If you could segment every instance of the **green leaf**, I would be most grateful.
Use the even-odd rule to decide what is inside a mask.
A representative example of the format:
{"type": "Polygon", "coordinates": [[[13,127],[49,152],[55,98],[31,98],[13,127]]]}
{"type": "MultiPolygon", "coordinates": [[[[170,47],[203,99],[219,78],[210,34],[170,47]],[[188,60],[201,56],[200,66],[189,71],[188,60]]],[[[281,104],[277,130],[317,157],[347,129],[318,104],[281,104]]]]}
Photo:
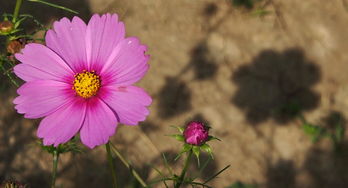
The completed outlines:
{"type": "Polygon", "coordinates": [[[221,141],[219,138],[213,136],[209,136],[207,140],[208,141],[216,140],[221,141]]]}
{"type": "Polygon", "coordinates": [[[7,67],[7,65],[9,65],[14,66],[13,62],[10,60],[8,58],[5,54],[0,54],[0,68],[3,73],[4,74],[8,77],[11,82],[16,86],[19,87],[19,85],[16,80],[16,76],[15,78],[11,73],[13,71],[7,71],[12,69],[12,68],[11,66],[9,70],[7,67]]]}
{"type": "Polygon", "coordinates": [[[173,175],[173,173],[174,175],[173,170],[170,166],[166,157],[164,153],[162,153],[162,156],[165,166],[170,174],[173,175]]]}
{"type": "Polygon", "coordinates": [[[183,134],[184,132],[184,128],[182,127],[177,127],[179,131],[179,132],[183,134]]]}
{"type": "Polygon", "coordinates": [[[173,134],[175,135],[168,135],[174,138],[179,141],[183,142],[185,139],[183,135],[177,134],[173,134]]]}
{"type": "Polygon", "coordinates": [[[176,161],[181,157],[184,152],[180,152],[174,159],[174,161],[176,161]]]}
{"type": "Polygon", "coordinates": [[[75,153],[73,154],[81,153],[83,152],[81,148],[80,148],[78,144],[78,140],[79,140],[77,136],[74,136],[69,142],[62,144],[60,144],[56,147],[55,147],[52,145],[47,146],[43,145],[42,140],[38,141],[38,143],[42,148],[42,149],[47,151],[48,153],[53,154],[56,150],[58,153],[59,154],[68,152],[75,153]]]}
{"type": "Polygon", "coordinates": [[[182,127],[180,127],[172,125],[171,127],[178,129],[178,130],[182,135],[184,131],[184,128],[182,127]]]}
{"type": "Polygon", "coordinates": [[[11,31],[10,34],[13,34],[20,31],[23,31],[23,29],[15,29],[11,31]]]}
{"type": "Polygon", "coordinates": [[[175,139],[179,141],[184,141],[185,139],[183,135],[175,135],[175,139]]]}
{"type": "Polygon", "coordinates": [[[191,150],[193,146],[185,143],[182,148],[181,152],[175,157],[174,161],[175,161],[180,158],[182,154],[187,152],[191,150]]]}
{"type": "Polygon", "coordinates": [[[78,12],[71,9],[67,8],[63,6],[58,5],[51,3],[41,0],[29,0],[27,1],[41,3],[46,5],[60,9],[76,14],[78,14],[78,12]]]}
{"type": "Polygon", "coordinates": [[[200,145],[201,149],[202,149],[208,153],[212,159],[214,159],[213,154],[211,148],[208,144],[203,144],[201,147],[200,145]]]}
{"type": "MultiPolygon", "coordinates": [[[[151,167],[154,169],[155,169],[155,170],[162,178],[161,179],[154,182],[152,183],[157,183],[157,181],[162,181],[166,188],[169,188],[166,182],[167,179],[166,178],[162,172],[156,168],[155,167],[151,167]]],[[[151,182],[150,183],[151,185],[151,182]]]]}
{"type": "Polygon", "coordinates": [[[316,126],[308,123],[304,123],[306,124],[303,124],[302,128],[306,134],[311,135],[311,136],[316,135],[320,133],[321,129],[319,126],[316,126]]]}
{"type": "Polygon", "coordinates": [[[303,131],[308,135],[311,136],[312,143],[313,141],[314,143],[320,140],[321,139],[326,136],[330,136],[326,133],[325,129],[319,126],[310,124],[311,123],[304,123],[302,127],[303,131]]]}
{"type": "Polygon", "coordinates": [[[191,185],[192,188],[200,187],[201,188],[212,188],[211,186],[198,182],[194,181],[194,179],[187,177],[186,176],[183,182],[184,183],[182,184],[191,185]]]}
{"type": "Polygon", "coordinates": [[[207,179],[203,184],[205,184],[217,177],[217,176],[226,170],[231,166],[229,165],[227,165],[227,166],[218,172],[207,179]]]}
{"type": "Polygon", "coordinates": [[[198,167],[200,166],[200,162],[199,158],[200,152],[200,146],[193,146],[192,150],[197,159],[198,167]]]}
{"type": "Polygon", "coordinates": [[[188,144],[185,143],[183,146],[183,151],[186,152],[192,149],[192,145],[188,144]]]}
{"type": "Polygon", "coordinates": [[[33,39],[33,36],[31,35],[20,35],[16,36],[13,36],[9,37],[9,40],[16,40],[21,38],[32,39],[33,39]]]}
{"type": "Polygon", "coordinates": [[[145,188],[152,187],[150,186],[158,183],[161,182],[163,182],[166,187],[167,188],[168,188],[168,186],[165,182],[170,180],[171,181],[177,181],[173,178],[169,178],[163,177],[165,178],[161,178],[153,180],[148,183],[148,185],[151,185],[147,187],[145,188]]]}
{"type": "Polygon", "coordinates": [[[34,31],[31,33],[34,34],[39,31],[46,31],[49,29],[45,27],[45,25],[38,20],[36,18],[29,14],[22,14],[18,17],[25,17],[30,19],[39,27],[34,31]]]}
{"type": "Polygon", "coordinates": [[[14,23],[14,27],[15,29],[19,27],[19,26],[26,18],[27,17],[23,17],[21,18],[14,23]]]}

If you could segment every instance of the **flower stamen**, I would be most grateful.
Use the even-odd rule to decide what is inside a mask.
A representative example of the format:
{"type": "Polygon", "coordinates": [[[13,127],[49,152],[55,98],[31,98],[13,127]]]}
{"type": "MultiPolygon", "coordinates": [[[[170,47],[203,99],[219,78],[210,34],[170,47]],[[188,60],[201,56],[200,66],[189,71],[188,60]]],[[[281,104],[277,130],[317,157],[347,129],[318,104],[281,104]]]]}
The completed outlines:
{"type": "Polygon", "coordinates": [[[101,84],[101,80],[99,76],[94,72],[96,71],[91,71],[89,72],[85,70],[83,70],[83,72],[74,75],[75,79],[74,80],[72,89],[76,91],[76,94],[86,99],[96,95],[99,89],[101,84]]]}

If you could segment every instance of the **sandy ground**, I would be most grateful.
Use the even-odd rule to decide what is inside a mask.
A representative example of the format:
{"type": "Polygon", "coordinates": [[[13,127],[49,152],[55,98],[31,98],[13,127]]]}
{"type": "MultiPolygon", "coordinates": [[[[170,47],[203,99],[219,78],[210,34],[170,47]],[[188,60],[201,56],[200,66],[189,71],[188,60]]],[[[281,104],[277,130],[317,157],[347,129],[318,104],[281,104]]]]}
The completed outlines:
{"type": "MultiPolygon", "coordinates": [[[[223,142],[211,142],[215,157],[206,170],[200,173],[192,162],[193,175],[201,174],[204,179],[228,165],[232,165],[227,171],[211,182],[212,187],[223,188],[237,181],[255,184],[267,188],[297,187],[301,188],[330,187],[343,188],[348,186],[348,139],[341,143],[344,152],[337,156],[328,140],[313,144],[308,136],[303,133],[300,122],[294,117],[279,111],[281,107],[295,101],[299,103],[305,117],[312,122],[322,122],[324,118],[337,113],[343,120],[348,114],[347,88],[348,78],[348,52],[348,14],[344,0],[321,1],[313,0],[273,0],[264,7],[271,13],[261,17],[253,15],[250,10],[232,7],[228,0],[178,0],[174,1],[154,0],[139,1],[99,0],[80,1],[76,0],[63,0],[62,4],[79,11],[82,17],[87,21],[92,13],[118,13],[125,23],[128,36],[138,36],[144,44],[148,45],[151,58],[149,72],[138,85],[146,89],[154,99],[150,108],[151,113],[147,120],[137,127],[119,126],[117,134],[112,137],[113,141],[145,178],[151,179],[158,176],[151,166],[163,167],[161,153],[165,153],[171,159],[180,149],[180,145],[173,139],[165,135],[176,132],[170,125],[184,125],[188,120],[197,119],[207,122],[212,128],[211,133],[220,138],[223,142]]],[[[28,183],[33,187],[48,187],[51,164],[51,157],[35,146],[35,131],[39,121],[26,120],[15,112],[11,101],[16,96],[14,86],[0,94],[0,180],[14,178],[28,183]]],[[[110,185],[103,146],[92,151],[85,148],[85,154],[63,156],[61,160],[58,183],[64,188],[83,187],[106,187],[110,185]]],[[[62,11],[27,3],[23,11],[32,13],[44,22],[48,24],[64,15],[73,16],[62,11]]],[[[132,187],[132,179],[122,164],[117,164],[118,174],[122,187],[132,187]]],[[[0,0],[0,12],[12,9],[13,4],[4,0],[0,0]]],[[[182,161],[178,161],[175,166],[176,171],[182,161]]],[[[1,84],[6,84],[3,78],[1,84]]],[[[202,159],[208,159],[205,154],[202,159]]]]}

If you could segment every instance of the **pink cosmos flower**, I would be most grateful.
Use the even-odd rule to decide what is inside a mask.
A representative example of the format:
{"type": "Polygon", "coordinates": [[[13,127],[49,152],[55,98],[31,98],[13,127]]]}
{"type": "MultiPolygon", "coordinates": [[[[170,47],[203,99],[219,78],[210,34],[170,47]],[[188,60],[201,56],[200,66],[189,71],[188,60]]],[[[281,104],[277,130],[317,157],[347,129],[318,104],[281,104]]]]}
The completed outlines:
{"type": "Polygon", "coordinates": [[[79,132],[82,143],[91,148],[108,142],[110,136],[114,134],[118,123],[129,125],[137,125],[139,121],[144,121],[149,112],[146,107],[150,105],[152,101],[151,97],[142,89],[132,85],[143,77],[148,69],[149,56],[145,54],[147,47],[141,44],[137,38],[133,37],[125,38],[125,31],[124,24],[118,21],[118,16],[108,14],[100,16],[95,13],[87,25],[79,17],[74,17],[71,21],[65,17],[53,24],[54,29],[48,31],[45,38],[46,46],[33,43],[27,44],[21,53],[17,53],[15,57],[22,63],[15,66],[14,73],[26,82],[16,91],[19,95],[14,101],[16,110],[27,118],[42,118],[37,133],[38,137],[43,138],[44,145],[58,145],[68,141],[79,132]]]}

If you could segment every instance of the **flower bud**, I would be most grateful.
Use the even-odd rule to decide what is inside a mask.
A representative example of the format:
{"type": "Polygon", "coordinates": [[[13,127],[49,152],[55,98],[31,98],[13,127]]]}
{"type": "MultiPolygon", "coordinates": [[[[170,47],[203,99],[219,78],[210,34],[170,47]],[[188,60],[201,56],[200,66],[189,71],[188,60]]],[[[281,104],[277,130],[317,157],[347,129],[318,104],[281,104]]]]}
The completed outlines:
{"type": "Polygon", "coordinates": [[[20,51],[23,47],[23,44],[17,40],[13,40],[9,42],[7,46],[7,52],[11,54],[14,54],[20,52],[20,51]]]}
{"type": "Polygon", "coordinates": [[[0,33],[8,33],[13,30],[14,26],[12,22],[8,21],[4,21],[0,22],[0,33]]]}
{"type": "Polygon", "coordinates": [[[209,131],[209,127],[204,125],[202,122],[194,121],[188,123],[183,133],[185,140],[186,143],[193,145],[199,146],[203,144],[208,140],[209,136],[208,131],[209,131]]]}
{"type": "Polygon", "coordinates": [[[8,181],[4,182],[4,183],[0,185],[1,188],[26,188],[27,186],[20,183],[16,181],[8,181]]]}

